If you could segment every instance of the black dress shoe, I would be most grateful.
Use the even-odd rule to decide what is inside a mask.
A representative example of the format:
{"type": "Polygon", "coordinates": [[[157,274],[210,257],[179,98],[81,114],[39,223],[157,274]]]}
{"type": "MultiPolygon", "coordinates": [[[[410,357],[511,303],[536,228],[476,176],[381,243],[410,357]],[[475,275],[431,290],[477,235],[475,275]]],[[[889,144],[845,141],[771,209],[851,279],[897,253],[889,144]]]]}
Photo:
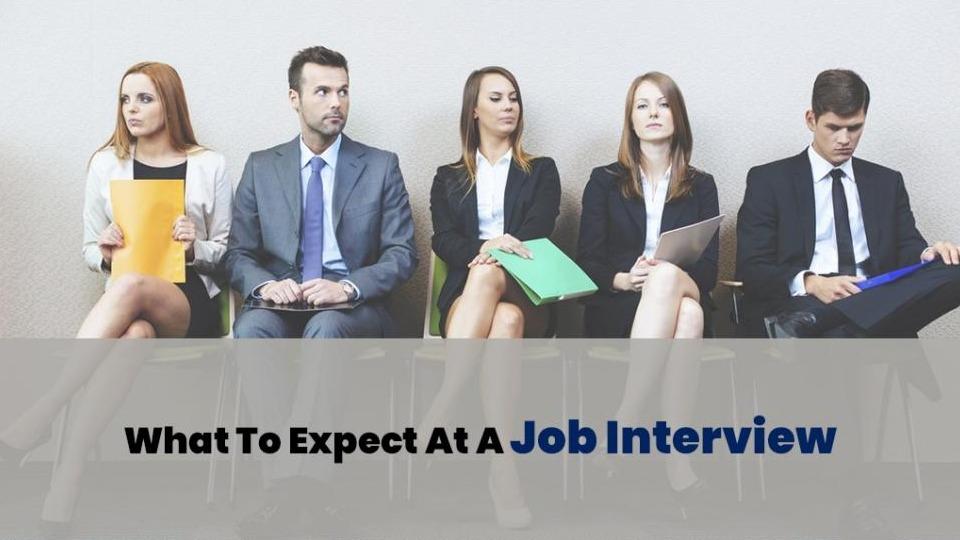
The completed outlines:
{"type": "Polygon", "coordinates": [[[236,527],[237,534],[243,540],[254,540],[280,538],[309,535],[315,532],[308,518],[302,510],[293,505],[274,501],[266,504],[239,522],[236,527]]]}
{"type": "Polygon", "coordinates": [[[235,530],[242,540],[254,540],[267,539],[331,537],[345,539],[358,537],[356,532],[339,516],[336,509],[326,507],[318,510],[312,507],[308,508],[288,501],[282,502],[273,501],[266,504],[237,524],[235,530]]]}
{"type": "Polygon", "coordinates": [[[879,512],[872,508],[866,501],[861,499],[845,504],[841,511],[839,518],[839,531],[841,540],[897,540],[898,536],[879,512]]]}
{"type": "Polygon", "coordinates": [[[764,324],[769,338],[798,338],[815,337],[814,328],[817,322],[817,318],[815,314],[808,312],[802,311],[798,312],[784,313],[764,318],[764,324]]]}

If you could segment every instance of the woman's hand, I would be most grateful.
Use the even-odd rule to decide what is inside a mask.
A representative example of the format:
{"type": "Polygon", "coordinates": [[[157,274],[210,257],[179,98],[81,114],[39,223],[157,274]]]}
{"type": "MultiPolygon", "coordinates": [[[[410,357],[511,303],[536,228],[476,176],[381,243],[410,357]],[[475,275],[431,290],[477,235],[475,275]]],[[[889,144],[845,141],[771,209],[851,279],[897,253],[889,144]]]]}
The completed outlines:
{"type": "Polygon", "coordinates": [[[660,261],[653,259],[647,259],[641,255],[637,260],[629,272],[622,272],[615,275],[613,285],[614,289],[620,291],[640,292],[645,284],[651,271],[660,261]]]}
{"type": "Polygon", "coordinates": [[[103,258],[104,264],[109,265],[112,261],[112,254],[115,249],[124,247],[124,241],[123,234],[119,227],[116,223],[112,223],[102,231],[98,239],[97,244],[103,258]]]}
{"type": "Polygon", "coordinates": [[[173,239],[181,242],[185,250],[186,258],[187,262],[193,261],[194,255],[193,245],[196,238],[196,228],[193,222],[184,215],[180,215],[175,221],[173,225],[173,239]]]}
{"type": "Polygon", "coordinates": [[[526,259],[533,259],[532,252],[524,246],[522,242],[509,234],[506,234],[490,239],[484,242],[480,249],[480,254],[485,254],[493,249],[499,249],[505,252],[515,254],[526,259]]]}
{"type": "Polygon", "coordinates": [[[468,264],[468,268],[472,268],[475,266],[490,264],[497,266],[501,266],[500,262],[490,255],[485,252],[479,254],[468,264]]]}

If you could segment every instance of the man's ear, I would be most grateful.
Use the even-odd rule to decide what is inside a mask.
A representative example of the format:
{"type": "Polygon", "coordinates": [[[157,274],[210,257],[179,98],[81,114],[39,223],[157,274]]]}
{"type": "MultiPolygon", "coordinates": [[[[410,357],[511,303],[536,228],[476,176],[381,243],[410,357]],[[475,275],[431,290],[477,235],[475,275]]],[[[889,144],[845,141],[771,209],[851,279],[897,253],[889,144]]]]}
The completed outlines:
{"type": "Polygon", "coordinates": [[[814,132],[816,129],[816,115],[812,109],[807,109],[804,116],[806,125],[811,132],[814,132]]]}
{"type": "Polygon", "coordinates": [[[292,89],[288,89],[288,97],[290,101],[292,107],[295,111],[299,112],[300,105],[299,94],[296,90],[292,89]]]}

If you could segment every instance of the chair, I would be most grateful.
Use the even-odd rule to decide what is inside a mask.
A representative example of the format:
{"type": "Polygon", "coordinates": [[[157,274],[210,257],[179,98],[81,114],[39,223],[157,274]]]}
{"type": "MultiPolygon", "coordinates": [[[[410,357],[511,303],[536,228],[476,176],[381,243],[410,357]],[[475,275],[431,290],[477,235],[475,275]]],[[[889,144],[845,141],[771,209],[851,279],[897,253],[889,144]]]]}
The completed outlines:
{"type": "MultiPolygon", "coordinates": [[[[918,451],[915,435],[910,397],[909,378],[904,376],[901,363],[888,363],[884,383],[878,427],[877,441],[875,447],[874,461],[879,461],[882,454],[887,415],[890,408],[890,400],[894,378],[898,381],[909,447],[918,499],[921,503],[924,498],[918,451]]],[[[738,328],[742,321],[741,315],[742,311],[743,282],[736,281],[721,280],[717,282],[730,290],[732,302],[731,320],[738,328]]],[[[759,375],[755,371],[752,375],[752,393],[754,414],[758,414],[759,408],[759,375]]],[[[763,458],[762,454],[757,454],[760,478],[761,499],[766,501],[766,487],[763,458]]]]}
{"type": "MultiPolygon", "coordinates": [[[[424,313],[423,338],[428,344],[415,351],[410,361],[409,406],[408,417],[409,425],[414,427],[416,408],[416,368],[418,359],[427,361],[442,362],[446,359],[445,351],[439,345],[441,341],[440,320],[440,311],[437,305],[439,295],[448,273],[448,268],[444,261],[431,251],[430,264],[428,272],[428,297],[424,313]]],[[[522,360],[547,360],[560,357],[562,366],[561,381],[561,413],[564,426],[567,421],[567,364],[553,347],[525,347],[522,360]]],[[[413,455],[407,455],[406,501],[412,498],[413,463],[413,455]]],[[[567,454],[563,452],[563,500],[567,500],[568,473],[567,464],[567,454]]]]}

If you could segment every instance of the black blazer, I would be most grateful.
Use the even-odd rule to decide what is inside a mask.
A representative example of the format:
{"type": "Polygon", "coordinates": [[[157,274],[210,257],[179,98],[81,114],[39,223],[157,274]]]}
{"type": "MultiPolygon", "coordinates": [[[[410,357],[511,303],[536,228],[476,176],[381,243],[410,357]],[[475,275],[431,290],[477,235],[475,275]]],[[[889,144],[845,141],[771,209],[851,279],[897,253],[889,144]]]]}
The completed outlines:
{"type": "MultiPolygon", "coordinates": [[[[583,300],[588,304],[602,301],[620,293],[612,292],[613,279],[617,272],[628,272],[643,251],[646,237],[646,213],[644,199],[626,199],[622,194],[617,180],[625,171],[618,162],[594,169],[583,193],[577,261],[599,288],[598,293],[583,300]]],[[[685,197],[667,202],[664,206],[660,232],[665,232],[719,215],[718,191],[713,176],[692,168],[690,172],[693,176],[693,190],[685,197]]],[[[708,245],[700,259],[692,266],[684,269],[696,283],[701,295],[701,303],[706,307],[713,307],[709,293],[715,286],[718,270],[719,248],[719,233],[708,245]]]]}
{"type": "MultiPolygon", "coordinates": [[[[813,179],[807,151],[803,150],[799,155],[753,168],[748,172],[746,192],[738,215],[737,232],[737,279],[744,282],[744,308],[748,316],[764,316],[776,312],[789,297],[789,282],[800,272],[810,267],[814,253],[816,220],[813,179]]],[[[860,201],[870,258],[864,266],[868,275],[877,275],[918,261],[927,244],[917,229],[902,176],[900,172],[854,157],[852,164],[860,201]]]]}
{"type": "MultiPolygon", "coordinates": [[[[438,308],[445,313],[462,291],[468,275],[468,263],[477,255],[484,240],[480,241],[476,190],[467,182],[465,169],[448,165],[439,168],[433,181],[430,199],[433,228],[432,249],[448,266],[448,274],[438,299],[438,308]]],[[[504,232],[522,241],[551,236],[559,210],[561,190],[559,174],[555,162],[547,156],[533,159],[531,172],[527,174],[513,161],[508,172],[504,201],[504,232]]]]}

